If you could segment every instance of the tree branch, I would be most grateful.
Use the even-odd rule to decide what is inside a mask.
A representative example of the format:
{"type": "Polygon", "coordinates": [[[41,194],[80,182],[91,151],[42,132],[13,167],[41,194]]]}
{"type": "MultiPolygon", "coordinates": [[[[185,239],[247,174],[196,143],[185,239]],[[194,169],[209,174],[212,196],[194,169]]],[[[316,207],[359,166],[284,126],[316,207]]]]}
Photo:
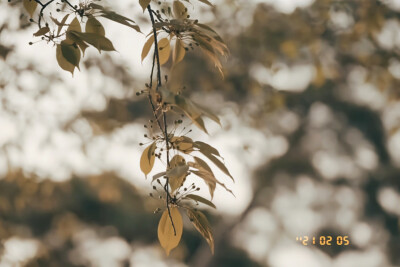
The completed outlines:
{"type": "MultiPolygon", "coordinates": [[[[154,49],[152,69],[150,77],[150,90],[152,89],[152,85],[155,63],[157,61],[157,82],[156,91],[158,91],[159,87],[162,86],[161,73],[161,66],[160,64],[159,53],[157,35],[157,31],[155,25],[155,21],[153,15],[153,11],[149,4],[147,8],[151,20],[154,38],[155,49],[154,49]]],[[[167,124],[166,111],[162,111],[163,115],[163,120],[164,128],[162,125],[159,118],[158,118],[154,103],[149,92],[149,100],[151,104],[154,116],[162,133],[163,133],[166,146],[167,168],[171,167],[170,166],[169,151],[169,141],[167,124]]],[[[166,206],[171,223],[174,231],[174,235],[176,235],[176,229],[172,217],[169,204],[170,204],[172,198],[170,194],[168,184],[169,186],[169,179],[170,178],[166,177],[166,181],[164,186],[164,190],[166,193],[166,206]]]]}

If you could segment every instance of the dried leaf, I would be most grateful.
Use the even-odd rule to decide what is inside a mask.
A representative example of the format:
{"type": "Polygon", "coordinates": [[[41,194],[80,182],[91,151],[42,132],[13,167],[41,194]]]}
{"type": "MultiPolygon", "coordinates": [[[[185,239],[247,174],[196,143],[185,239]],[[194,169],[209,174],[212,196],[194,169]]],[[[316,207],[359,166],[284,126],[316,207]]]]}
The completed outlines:
{"type": "Polygon", "coordinates": [[[189,198],[198,202],[200,202],[216,209],[216,206],[210,201],[200,196],[192,194],[189,194],[185,196],[185,198],[189,198]]]}
{"type": "Polygon", "coordinates": [[[177,207],[170,207],[171,218],[169,217],[168,210],[164,211],[160,219],[158,227],[158,238],[161,245],[164,249],[168,257],[171,250],[175,248],[179,244],[182,235],[183,227],[182,217],[177,207]],[[174,228],[172,224],[171,217],[174,225],[174,228]],[[175,226],[175,232],[173,231],[175,226]]]}
{"type": "Polygon", "coordinates": [[[212,254],[214,254],[214,241],[211,230],[210,226],[206,217],[202,212],[198,211],[191,210],[187,210],[187,214],[190,220],[199,233],[203,236],[209,245],[209,246],[211,250],[212,254]]]}
{"type": "Polygon", "coordinates": [[[141,156],[140,163],[140,167],[142,171],[145,175],[147,178],[147,174],[150,173],[154,165],[155,157],[155,155],[156,143],[154,142],[146,148],[143,152],[141,156]]]}

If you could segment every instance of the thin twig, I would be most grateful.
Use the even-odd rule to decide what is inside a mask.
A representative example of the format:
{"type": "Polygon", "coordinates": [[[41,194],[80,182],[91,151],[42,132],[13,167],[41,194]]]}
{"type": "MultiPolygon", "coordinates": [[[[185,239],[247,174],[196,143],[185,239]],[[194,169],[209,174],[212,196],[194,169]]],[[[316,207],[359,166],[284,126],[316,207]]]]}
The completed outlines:
{"type": "MultiPolygon", "coordinates": [[[[155,21],[153,15],[153,11],[150,5],[147,7],[151,21],[153,30],[155,49],[154,49],[152,70],[150,77],[150,91],[152,88],[152,83],[155,64],[155,61],[157,61],[157,82],[156,91],[158,91],[159,87],[162,86],[161,73],[161,68],[159,56],[158,44],[157,37],[157,33],[155,25],[155,21]]],[[[167,162],[167,169],[170,165],[169,154],[169,142],[167,124],[166,116],[166,112],[162,110],[163,116],[164,130],[162,127],[160,120],[157,116],[155,107],[149,92],[149,100],[151,104],[153,110],[153,114],[160,128],[162,133],[163,133],[166,144],[167,162]]],[[[172,198],[170,194],[168,184],[169,186],[169,179],[167,176],[166,181],[164,188],[166,195],[166,206],[171,223],[174,231],[174,235],[176,235],[176,229],[172,217],[169,205],[172,198]]]]}

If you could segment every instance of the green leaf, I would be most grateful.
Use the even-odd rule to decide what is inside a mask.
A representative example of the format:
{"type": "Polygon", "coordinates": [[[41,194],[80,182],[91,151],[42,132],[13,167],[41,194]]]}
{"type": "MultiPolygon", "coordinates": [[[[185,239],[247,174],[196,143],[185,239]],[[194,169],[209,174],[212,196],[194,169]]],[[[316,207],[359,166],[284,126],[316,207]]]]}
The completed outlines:
{"type": "Polygon", "coordinates": [[[141,170],[145,175],[147,178],[147,174],[150,173],[154,165],[155,157],[155,155],[156,143],[154,142],[146,148],[143,152],[141,156],[140,162],[140,166],[141,170]]]}
{"type": "Polygon", "coordinates": [[[80,51],[78,47],[72,44],[69,44],[64,41],[62,42],[61,43],[61,48],[62,56],[70,63],[74,66],[76,66],[79,70],[79,64],[81,56],[80,51]]]}
{"type": "Polygon", "coordinates": [[[111,41],[105,37],[94,33],[84,33],[73,31],[71,31],[71,34],[75,36],[89,44],[95,47],[100,51],[98,52],[105,51],[115,51],[115,49],[111,41]]]}
{"type": "Polygon", "coordinates": [[[200,202],[216,209],[216,206],[210,201],[200,196],[192,194],[189,194],[185,196],[185,198],[189,198],[198,202],[200,202]]]}
{"type": "Polygon", "coordinates": [[[97,34],[103,36],[105,36],[105,30],[101,23],[93,16],[89,16],[88,20],[86,24],[85,31],[89,33],[92,33],[97,34]]]}
{"type": "Polygon", "coordinates": [[[145,11],[151,0],[139,0],[139,2],[143,10],[143,12],[145,11]]]}
{"type": "Polygon", "coordinates": [[[207,242],[208,243],[211,250],[212,254],[214,254],[214,241],[210,226],[208,221],[206,217],[202,212],[198,211],[190,210],[191,209],[187,210],[187,214],[190,220],[199,233],[200,233],[207,242]]]}
{"type": "Polygon", "coordinates": [[[170,207],[171,218],[169,216],[168,210],[164,211],[160,219],[158,227],[158,238],[161,245],[164,249],[168,257],[171,250],[178,246],[181,239],[183,228],[183,224],[182,217],[177,207],[170,207]],[[173,231],[175,226],[175,232],[173,231]],[[173,226],[171,220],[172,218],[173,226]]]}
{"type": "Polygon", "coordinates": [[[168,39],[167,38],[163,38],[158,42],[158,46],[160,65],[161,65],[165,64],[168,60],[170,55],[170,43],[168,39]]]}
{"type": "Polygon", "coordinates": [[[63,70],[69,71],[73,76],[73,71],[74,73],[75,66],[69,62],[65,59],[62,53],[61,45],[57,45],[56,50],[56,58],[59,65],[63,70]]]}
{"type": "Polygon", "coordinates": [[[40,28],[37,32],[32,35],[36,36],[40,36],[44,35],[50,31],[50,28],[48,27],[42,27],[44,28],[40,28]]]}
{"type": "Polygon", "coordinates": [[[32,18],[35,11],[37,7],[38,3],[36,1],[32,0],[23,0],[23,5],[26,10],[29,14],[31,18],[32,18]]]}
{"type": "Polygon", "coordinates": [[[178,19],[186,19],[187,17],[187,10],[185,6],[179,1],[175,0],[173,3],[173,9],[174,17],[178,19]]]}
{"type": "Polygon", "coordinates": [[[181,39],[177,39],[175,45],[175,47],[173,53],[173,64],[175,65],[182,61],[184,57],[186,52],[183,41],[181,39]]]}
{"type": "Polygon", "coordinates": [[[144,45],[142,51],[141,57],[142,63],[144,59],[148,54],[154,42],[154,35],[150,36],[149,38],[144,45]]]}
{"type": "Polygon", "coordinates": [[[132,20],[128,18],[118,14],[112,11],[108,11],[103,9],[101,16],[105,18],[109,19],[116,22],[129,27],[137,31],[137,32],[141,32],[139,26],[135,24],[136,23],[132,20]]]}

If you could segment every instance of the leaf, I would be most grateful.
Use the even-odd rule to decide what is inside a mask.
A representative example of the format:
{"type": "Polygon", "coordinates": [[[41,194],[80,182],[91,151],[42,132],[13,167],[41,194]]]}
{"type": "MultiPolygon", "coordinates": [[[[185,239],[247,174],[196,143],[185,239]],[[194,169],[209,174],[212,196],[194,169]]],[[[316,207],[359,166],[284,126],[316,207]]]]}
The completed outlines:
{"type": "Polygon", "coordinates": [[[208,5],[212,7],[214,6],[207,0],[199,0],[199,1],[208,5]]]}
{"type": "Polygon", "coordinates": [[[69,15],[68,13],[67,15],[65,15],[59,25],[58,24],[57,36],[59,36],[62,29],[66,24],[65,24],[67,19],[69,15]]]}
{"type": "Polygon", "coordinates": [[[94,33],[103,36],[105,36],[105,30],[101,23],[93,16],[89,16],[88,20],[86,24],[85,31],[89,33],[94,33]]]}
{"type": "Polygon", "coordinates": [[[194,141],[194,146],[200,150],[204,155],[204,153],[213,154],[219,156],[221,156],[220,155],[217,149],[216,149],[210,145],[206,143],[200,141],[196,141],[195,143],[194,141]]]}
{"type": "Polygon", "coordinates": [[[216,206],[210,201],[200,196],[192,194],[189,194],[185,196],[185,198],[189,198],[194,200],[198,202],[200,202],[216,209],[216,206]]]}
{"type": "Polygon", "coordinates": [[[67,32],[66,36],[67,36],[66,42],[68,42],[72,44],[74,43],[78,45],[84,55],[86,49],[89,47],[81,38],[76,35],[72,34],[72,32],[67,32]]]}
{"type": "Polygon", "coordinates": [[[151,0],[139,0],[139,3],[143,9],[143,13],[145,11],[151,0]]]}
{"type": "Polygon", "coordinates": [[[175,136],[170,139],[170,140],[174,145],[177,149],[185,153],[189,153],[193,151],[193,140],[190,138],[185,136],[181,136],[177,137],[175,136]]]}
{"type": "Polygon", "coordinates": [[[186,19],[187,17],[187,10],[185,6],[179,1],[175,0],[173,3],[173,13],[175,18],[180,19],[186,19]]]}
{"type": "Polygon", "coordinates": [[[147,179],[147,174],[150,173],[154,165],[155,157],[155,155],[156,143],[154,142],[146,148],[141,155],[140,164],[141,171],[145,174],[145,175],[147,179]]]}
{"type": "Polygon", "coordinates": [[[177,39],[175,45],[175,47],[173,53],[173,62],[174,64],[178,64],[184,57],[186,52],[183,41],[181,39],[177,39]]]}
{"type": "Polygon", "coordinates": [[[80,32],[82,31],[81,28],[79,21],[76,17],[75,17],[72,21],[67,29],[67,32],[73,31],[80,32]]]}
{"type": "Polygon", "coordinates": [[[206,162],[201,159],[197,157],[194,157],[195,163],[189,162],[188,161],[188,166],[199,169],[197,170],[191,170],[191,172],[203,179],[206,183],[208,185],[211,197],[213,198],[213,196],[215,189],[217,183],[221,186],[227,191],[231,193],[234,197],[235,196],[232,191],[228,188],[221,182],[217,179],[209,166],[206,162]]]}
{"type": "Polygon", "coordinates": [[[66,60],[62,54],[62,52],[61,45],[57,45],[56,52],[56,58],[59,65],[62,69],[68,71],[72,73],[70,74],[73,74],[75,67],[75,66],[66,60]]]}
{"type": "Polygon", "coordinates": [[[177,166],[184,165],[185,165],[186,162],[184,158],[180,155],[175,155],[170,161],[170,167],[173,168],[177,166]]]}
{"type": "Polygon", "coordinates": [[[164,249],[168,257],[171,250],[175,248],[179,243],[181,239],[183,227],[182,217],[177,207],[170,207],[171,218],[170,218],[167,210],[164,211],[160,219],[158,227],[158,238],[161,245],[164,249]],[[172,225],[171,217],[174,225],[172,225]],[[174,231],[174,226],[175,228],[176,234],[174,231]]]}
{"type": "Polygon", "coordinates": [[[211,161],[222,171],[227,175],[234,181],[234,180],[228,169],[226,167],[220,160],[213,155],[208,153],[204,153],[201,151],[199,152],[202,152],[204,156],[205,156],[211,161]]]}
{"type": "Polygon", "coordinates": [[[159,40],[158,45],[159,56],[160,64],[161,65],[165,64],[168,60],[170,55],[170,43],[168,39],[166,38],[161,38],[163,39],[159,40]]]}
{"type": "Polygon", "coordinates": [[[81,39],[87,43],[95,47],[101,52],[101,50],[106,51],[115,51],[115,49],[111,41],[105,37],[94,33],[85,33],[73,31],[70,33],[81,39]]]}
{"type": "Polygon", "coordinates": [[[77,46],[73,45],[74,44],[69,44],[64,41],[62,42],[61,43],[61,48],[62,56],[70,63],[74,66],[76,66],[79,70],[79,64],[81,56],[80,51],[77,46]]]}
{"type": "Polygon", "coordinates": [[[214,241],[209,223],[206,217],[202,212],[198,211],[190,210],[191,209],[187,210],[187,214],[190,220],[199,233],[200,233],[207,242],[208,243],[211,250],[212,254],[214,254],[214,241]]]}
{"type": "Polygon", "coordinates": [[[26,10],[29,14],[31,18],[32,18],[35,11],[37,7],[38,3],[36,1],[32,0],[23,0],[23,5],[26,10]]]}
{"type": "Polygon", "coordinates": [[[153,176],[152,182],[153,182],[157,179],[164,176],[166,174],[165,170],[164,172],[157,173],[157,174],[153,176]]]}
{"type": "Polygon", "coordinates": [[[172,168],[166,172],[166,176],[168,177],[170,186],[171,186],[171,193],[172,193],[181,186],[183,182],[186,177],[189,167],[185,164],[183,165],[179,165],[172,168]]]}
{"type": "Polygon", "coordinates": [[[141,59],[143,63],[144,58],[148,55],[148,54],[154,42],[154,35],[152,35],[145,43],[142,50],[141,59]]]}
{"type": "Polygon", "coordinates": [[[32,35],[36,36],[39,36],[44,35],[50,31],[50,28],[48,27],[42,27],[44,28],[40,28],[37,32],[32,35]]]}
{"type": "Polygon", "coordinates": [[[109,19],[116,22],[129,27],[137,31],[137,32],[141,32],[139,26],[135,24],[136,23],[132,20],[128,18],[118,14],[112,11],[108,11],[104,9],[102,9],[102,13],[101,16],[105,18],[109,19]]]}

